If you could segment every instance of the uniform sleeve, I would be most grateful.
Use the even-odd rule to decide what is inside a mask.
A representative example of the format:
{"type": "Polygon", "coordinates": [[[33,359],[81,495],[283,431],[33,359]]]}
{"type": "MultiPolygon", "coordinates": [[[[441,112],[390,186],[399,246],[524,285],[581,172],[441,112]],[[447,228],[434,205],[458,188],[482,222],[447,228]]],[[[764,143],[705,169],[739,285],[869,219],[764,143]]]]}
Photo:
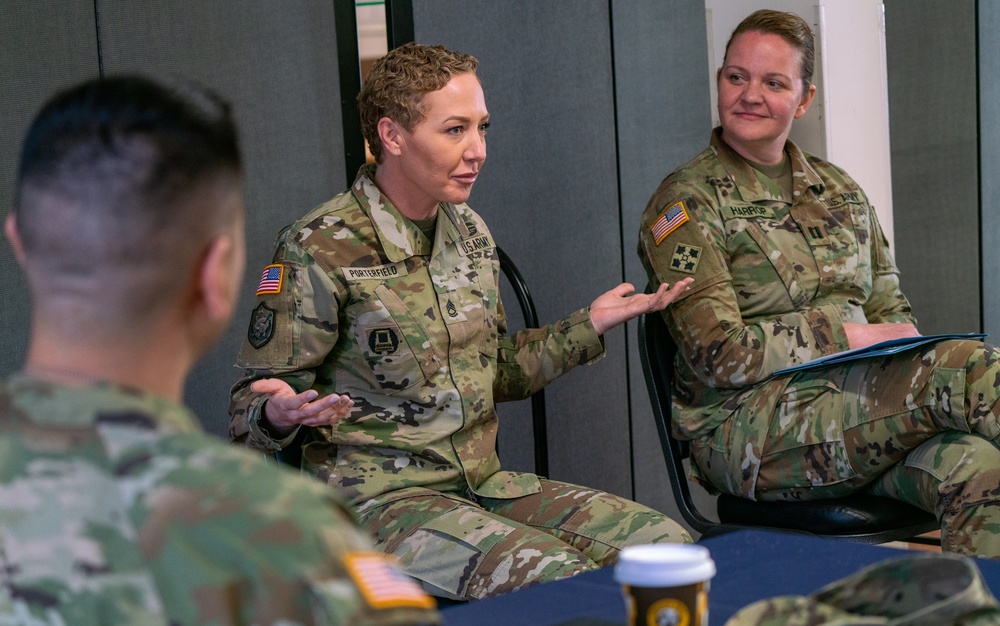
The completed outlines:
{"type": "Polygon", "coordinates": [[[892,258],[887,239],[878,221],[874,208],[869,207],[872,228],[872,258],[873,275],[872,294],[863,307],[866,318],[870,323],[917,323],[912,314],[910,304],[900,288],[898,270],[892,258]]]}
{"type": "Polygon", "coordinates": [[[768,378],[775,370],[847,349],[848,345],[838,304],[812,305],[782,314],[745,321],[739,305],[728,263],[726,243],[721,219],[713,219],[712,198],[692,194],[677,195],[670,186],[657,192],[644,214],[640,231],[639,255],[654,288],[662,282],[673,283],[687,276],[695,277],[690,290],[664,312],[673,337],[694,373],[706,386],[720,388],[742,388],[768,378]],[[687,217],[678,224],[670,210],[679,206],[687,217]],[[674,223],[665,227],[665,218],[674,223]]]}
{"type": "Polygon", "coordinates": [[[231,439],[252,448],[273,451],[279,450],[294,439],[296,432],[283,439],[275,439],[262,424],[262,412],[267,395],[252,392],[250,385],[256,380],[275,377],[285,380],[297,393],[311,388],[316,378],[314,369],[322,364],[338,340],[339,287],[316,261],[285,236],[279,243],[273,263],[265,270],[274,268],[280,275],[280,285],[265,287],[263,278],[254,307],[250,313],[247,333],[236,366],[244,368],[244,373],[231,390],[229,435],[231,439]]]}
{"type": "Polygon", "coordinates": [[[374,546],[347,509],[324,484],[262,463],[258,457],[229,446],[221,450],[207,446],[192,454],[201,461],[185,464],[161,479],[161,484],[137,504],[143,521],[138,537],[151,562],[165,604],[186,624],[240,623],[245,624],[332,625],[386,626],[441,623],[434,600],[374,546]]]}
{"type": "Polygon", "coordinates": [[[604,343],[594,329],[590,319],[589,308],[580,309],[557,323],[536,329],[524,329],[511,336],[506,335],[506,319],[501,302],[498,306],[498,368],[494,383],[494,396],[496,401],[509,401],[527,398],[578,365],[596,362],[604,357],[604,343]]]}

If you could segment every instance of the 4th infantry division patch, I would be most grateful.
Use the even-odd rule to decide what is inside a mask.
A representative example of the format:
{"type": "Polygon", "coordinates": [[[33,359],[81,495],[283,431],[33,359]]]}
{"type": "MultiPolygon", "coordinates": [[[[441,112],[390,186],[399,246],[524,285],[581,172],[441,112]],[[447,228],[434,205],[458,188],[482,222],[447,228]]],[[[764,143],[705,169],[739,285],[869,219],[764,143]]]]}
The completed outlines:
{"type": "Polygon", "coordinates": [[[677,244],[670,262],[670,269],[689,274],[695,274],[701,257],[701,248],[692,245],[684,244],[677,244]]]}

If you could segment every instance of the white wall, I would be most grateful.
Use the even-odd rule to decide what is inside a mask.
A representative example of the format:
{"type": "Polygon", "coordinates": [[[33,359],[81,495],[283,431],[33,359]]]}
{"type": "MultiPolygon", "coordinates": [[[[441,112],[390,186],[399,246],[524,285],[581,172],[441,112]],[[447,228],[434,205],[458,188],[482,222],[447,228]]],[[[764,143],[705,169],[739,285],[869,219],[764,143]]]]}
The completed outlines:
{"type": "MultiPolygon", "coordinates": [[[[810,23],[816,35],[816,68],[814,79],[818,93],[809,112],[794,124],[790,136],[799,146],[844,168],[863,188],[874,207],[891,246],[894,242],[885,46],[884,12],[882,0],[705,0],[709,47],[709,77],[714,105],[716,94],[715,75],[723,60],[726,44],[732,31],[742,19],[755,10],[765,8],[794,12],[810,23]]],[[[718,125],[718,114],[713,110],[713,124],[718,125]]]]}

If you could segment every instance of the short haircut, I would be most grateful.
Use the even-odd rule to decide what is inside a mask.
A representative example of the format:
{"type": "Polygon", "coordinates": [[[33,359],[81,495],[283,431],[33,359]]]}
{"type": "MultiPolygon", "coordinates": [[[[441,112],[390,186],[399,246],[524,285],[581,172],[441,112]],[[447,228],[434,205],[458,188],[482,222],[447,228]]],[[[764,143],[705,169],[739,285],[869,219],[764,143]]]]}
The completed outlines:
{"type": "Polygon", "coordinates": [[[381,161],[383,149],[377,130],[379,120],[386,116],[409,130],[423,118],[422,105],[423,95],[444,88],[455,75],[475,73],[479,62],[473,56],[449,50],[439,45],[432,46],[409,43],[392,50],[375,62],[370,69],[358,98],[362,132],[376,161],[381,161]]]}
{"type": "Polygon", "coordinates": [[[195,265],[201,247],[236,217],[193,200],[205,197],[207,186],[227,176],[238,183],[241,169],[237,132],[229,104],[211,92],[189,83],[159,81],[137,75],[91,80],[56,94],[37,114],[26,135],[19,162],[14,211],[29,270],[64,285],[99,271],[131,283],[126,303],[109,302],[109,306],[130,306],[140,309],[155,306],[160,291],[172,296],[172,277],[195,265]]]}
{"type": "Polygon", "coordinates": [[[801,53],[801,72],[804,88],[807,92],[814,76],[815,58],[815,43],[813,33],[808,23],[799,16],[793,13],[764,9],[753,12],[734,29],[726,46],[726,55],[734,38],[739,34],[746,32],[757,32],[776,35],[781,37],[801,53]]]}

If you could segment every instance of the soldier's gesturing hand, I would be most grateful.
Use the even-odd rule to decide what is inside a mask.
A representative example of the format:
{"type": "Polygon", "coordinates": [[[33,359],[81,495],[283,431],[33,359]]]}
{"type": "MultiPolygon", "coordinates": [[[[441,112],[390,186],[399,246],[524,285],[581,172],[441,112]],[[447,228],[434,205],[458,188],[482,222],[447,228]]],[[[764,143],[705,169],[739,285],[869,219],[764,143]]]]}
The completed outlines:
{"type": "Polygon", "coordinates": [[[608,330],[641,314],[661,310],[683,293],[688,290],[693,278],[687,278],[677,282],[672,287],[662,282],[654,294],[634,294],[634,286],[628,283],[624,283],[598,297],[590,306],[591,321],[597,334],[601,335],[608,330]]]}
{"type": "Polygon", "coordinates": [[[268,423],[272,435],[278,437],[287,436],[297,425],[314,426],[333,425],[348,415],[355,402],[346,395],[331,394],[322,397],[313,389],[298,393],[285,381],[275,378],[266,378],[255,381],[251,386],[251,391],[268,394],[268,399],[264,406],[263,416],[268,423]]]}

